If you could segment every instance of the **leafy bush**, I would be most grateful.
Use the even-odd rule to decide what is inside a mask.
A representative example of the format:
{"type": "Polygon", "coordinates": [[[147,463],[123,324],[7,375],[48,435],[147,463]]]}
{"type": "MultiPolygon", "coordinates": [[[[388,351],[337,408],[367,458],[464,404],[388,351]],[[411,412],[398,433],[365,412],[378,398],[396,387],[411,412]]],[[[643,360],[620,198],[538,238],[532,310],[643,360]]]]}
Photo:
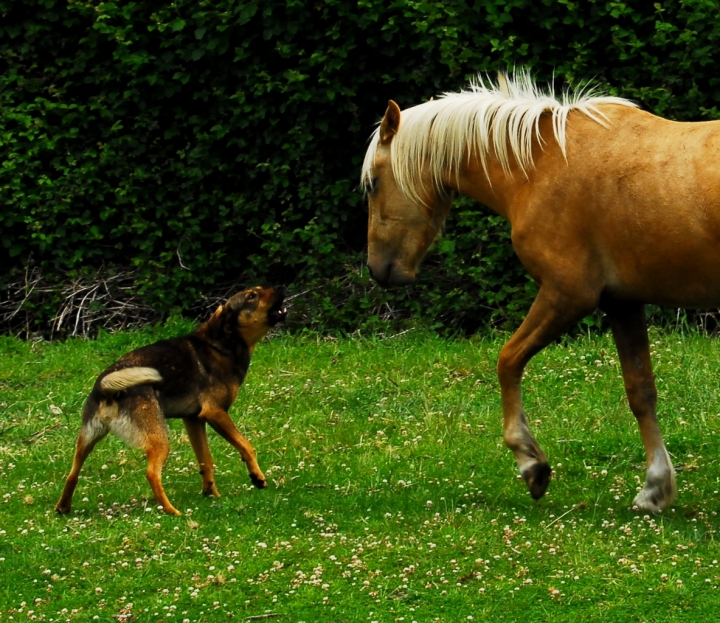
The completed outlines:
{"type": "Polygon", "coordinates": [[[541,0],[414,1],[180,0],[169,5],[146,1],[91,2],[80,0],[0,0],[0,223],[4,331],[25,327],[43,330],[57,311],[58,298],[11,288],[30,269],[40,270],[50,284],[130,270],[135,277],[136,295],[159,315],[188,312],[202,299],[228,284],[284,281],[307,293],[297,304],[304,322],[316,327],[352,329],[384,319],[416,317],[442,327],[473,329],[491,320],[515,323],[531,299],[533,290],[509,247],[507,226],[470,201],[452,215],[445,236],[435,245],[416,288],[388,293],[377,291],[362,270],[367,214],[356,182],[368,135],[391,97],[404,107],[463,85],[473,74],[513,65],[529,67],[539,80],[598,80],[613,92],[639,101],[646,108],[677,120],[718,118],[719,81],[716,71],[720,32],[715,1],[645,3],[541,0]]]}

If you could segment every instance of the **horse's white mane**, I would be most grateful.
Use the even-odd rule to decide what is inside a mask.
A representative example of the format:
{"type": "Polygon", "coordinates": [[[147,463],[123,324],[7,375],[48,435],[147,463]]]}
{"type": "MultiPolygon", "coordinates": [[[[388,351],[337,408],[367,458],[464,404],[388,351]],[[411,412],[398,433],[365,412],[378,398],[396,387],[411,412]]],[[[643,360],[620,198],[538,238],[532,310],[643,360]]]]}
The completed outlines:
{"type": "MultiPolygon", "coordinates": [[[[580,111],[607,128],[607,120],[597,106],[601,104],[617,104],[634,107],[634,103],[626,99],[604,95],[589,83],[575,90],[565,89],[559,97],[549,85],[546,91],[537,86],[528,71],[518,71],[508,75],[499,73],[497,85],[479,75],[466,90],[456,93],[445,93],[441,97],[402,111],[400,127],[391,144],[391,164],[396,183],[407,196],[421,203],[418,190],[422,187],[420,180],[423,165],[427,164],[434,182],[440,189],[442,174],[458,175],[463,157],[478,154],[487,175],[488,154],[492,151],[507,175],[511,175],[511,155],[525,175],[534,165],[532,157],[533,140],[543,145],[539,124],[541,116],[551,113],[554,136],[563,154],[567,158],[565,133],[568,115],[572,110],[580,111]]],[[[379,142],[379,127],[372,136],[362,167],[361,182],[366,189],[372,188],[372,170],[379,142]]]]}

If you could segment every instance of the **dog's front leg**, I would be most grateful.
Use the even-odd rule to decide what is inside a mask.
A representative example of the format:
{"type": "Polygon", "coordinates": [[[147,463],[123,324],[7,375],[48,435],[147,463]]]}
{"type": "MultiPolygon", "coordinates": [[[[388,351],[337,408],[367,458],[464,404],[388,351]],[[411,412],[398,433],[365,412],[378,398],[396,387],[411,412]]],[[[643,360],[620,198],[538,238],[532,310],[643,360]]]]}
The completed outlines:
{"type": "Polygon", "coordinates": [[[221,497],[214,482],[214,465],[208,444],[205,421],[194,418],[182,418],[191,444],[197,459],[202,480],[202,491],[203,495],[215,497],[221,497]]]}
{"type": "Polygon", "coordinates": [[[265,477],[260,469],[256,459],[254,447],[237,429],[229,415],[224,410],[214,406],[205,404],[199,415],[199,420],[208,422],[214,430],[218,433],[240,452],[242,458],[248,469],[250,477],[254,485],[258,488],[265,488],[267,484],[265,477]]]}

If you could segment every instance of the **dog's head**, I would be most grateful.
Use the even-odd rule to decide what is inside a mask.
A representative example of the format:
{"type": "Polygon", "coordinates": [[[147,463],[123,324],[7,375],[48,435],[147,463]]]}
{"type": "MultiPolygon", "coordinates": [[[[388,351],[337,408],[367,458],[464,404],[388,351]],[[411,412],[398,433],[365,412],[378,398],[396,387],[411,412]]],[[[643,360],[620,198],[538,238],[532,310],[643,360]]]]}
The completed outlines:
{"type": "Polygon", "coordinates": [[[284,304],[287,293],[285,286],[279,285],[269,288],[255,287],[233,295],[227,302],[215,312],[220,318],[225,334],[232,338],[240,336],[247,345],[251,348],[266,335],[269,329],[285,319],[287,315],[287,310],[284,304]]]}

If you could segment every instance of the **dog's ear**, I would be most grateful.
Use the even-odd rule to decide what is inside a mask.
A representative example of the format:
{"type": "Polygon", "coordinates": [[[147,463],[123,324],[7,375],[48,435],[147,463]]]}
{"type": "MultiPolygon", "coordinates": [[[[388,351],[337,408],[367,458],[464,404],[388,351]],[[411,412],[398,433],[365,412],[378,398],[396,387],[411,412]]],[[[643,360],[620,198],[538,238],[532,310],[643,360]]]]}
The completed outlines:
{"type": "Polygon", "coordinates": [[[245,292],[241,292],[232,296],[223,306],[219,316],[223,332],[228,336],[234,335],[238,326],[238,317],[246,302],[247,296],[245,292]]]}
{"type": "Polygon", "coordinates": [[[241,292],[234,295],[227,301],[223,307],[223,315],[227,317],[236,317],[245,304],[247,296],[247,292],[241,292]]]}
{"type": "Polygon", "coordinates": [[[237,323],[237,317],[245,302],[245,297],[243,291],[229,298],[224,304],[219,306],[207,322],[207,326],[216,339],[221,339],[221,336],[232,334],[233,330],[237,323]]]}
{"type": "Polygon", "coordinates": [[[248,302],[248,296],[252,291],[244,291],[234,295],[223,304],[218,307],[207,322],[198,329],[205,332],[211,339],[220,341],[228,345],[236,344],[239,334],[241,312],[248,302]]]}

